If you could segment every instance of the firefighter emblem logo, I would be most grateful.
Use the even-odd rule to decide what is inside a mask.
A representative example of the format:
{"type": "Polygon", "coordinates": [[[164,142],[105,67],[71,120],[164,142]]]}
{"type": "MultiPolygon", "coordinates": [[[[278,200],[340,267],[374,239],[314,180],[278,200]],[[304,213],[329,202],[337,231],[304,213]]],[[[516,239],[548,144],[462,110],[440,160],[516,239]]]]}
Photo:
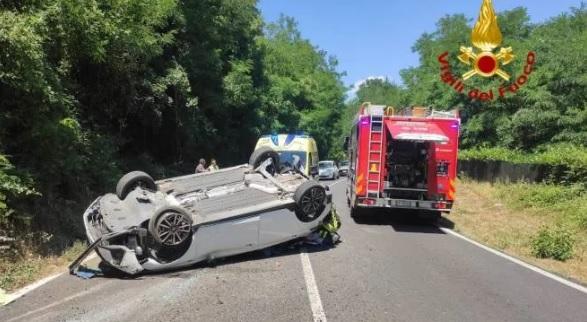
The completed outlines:
{"type": "Polygon", "coordinates": [[[500,68],[500,65],[508,65],[514,58],[511,46],[506,48],[502,47],[495,55],[493,51],[502,43],[502,36],[491,0],[484,0],[479,15],[478,19],[472,31],[471,38],[472,44],[481,51],[476,53],[472,47],[461,46],[460,49],[461,54],[457,57],[461,62],[467,65],[472,65],[472,69],[462,75],[462,79],[466,80],[476,75],[487,77],[491,77],[497,75],[507,81],[510,79],[510,75],[500,68]]]}
{"type": "MultiPolygon", "coordinates": [[[[536,61],[536,53],[532,51],[528,52],[523,69],[518,75],[511,76],[502,67],[514,61],[515,56],[511,47],[500,47],[502,40],[502,34],[499,27],[497,17],[491,0],[483,0],[478,19],[471,32],[471,42],[474,47],[461,46],[456,55],[460,63],[472,67],[460,76],[453,74],[451,63],[451,55],[448,50],[438,56],[438,61],[440,65],[440,80],[453,88],[455,92],[466,94],[471,100],[491,101],[497,98],[503,98],[510,94],[514,94],[529,81],[530,74],[533,72],[536,61]],[[476,88],[466,84],[467,80],[475,76],[489,78],[497,75],[502,84],[492,88],[476,88]]],[[[493,86],[497,82],[491,82],[493,86]]]]}

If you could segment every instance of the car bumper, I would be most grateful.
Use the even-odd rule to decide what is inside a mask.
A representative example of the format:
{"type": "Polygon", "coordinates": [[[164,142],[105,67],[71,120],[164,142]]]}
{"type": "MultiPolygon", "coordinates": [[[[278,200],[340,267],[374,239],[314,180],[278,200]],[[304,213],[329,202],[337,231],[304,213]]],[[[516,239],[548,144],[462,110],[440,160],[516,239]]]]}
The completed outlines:
{"type": "Polygon", "coordinates": [[[451,212],[453,203],[451,201],[443,201],[421,200],[400,199],[388,198],[373,198],[357,197],[357,206],[363,208],[386,208],[409,209],[429,210],[447,212],[451,212]]]}
{"type": "Polygon", "coordinates": [[[116,240],[128,235],[145,236],[147,233],[146,229],[135,227],[120,231],[104,233],[96,222],[92,221],[92,216],[99,212],[97,205],[100,199],[98,197],[86,210],[83,215],[83,220],[86,232],[90,245],[69,267],[70,273],[74,274],[83,260],[95,250],[102,261],[124,272],[132,275],[143,271],[143,267],[138,260],[136,250],[132,250],[124,245],[119,245],[115,244],[116,240]]]}

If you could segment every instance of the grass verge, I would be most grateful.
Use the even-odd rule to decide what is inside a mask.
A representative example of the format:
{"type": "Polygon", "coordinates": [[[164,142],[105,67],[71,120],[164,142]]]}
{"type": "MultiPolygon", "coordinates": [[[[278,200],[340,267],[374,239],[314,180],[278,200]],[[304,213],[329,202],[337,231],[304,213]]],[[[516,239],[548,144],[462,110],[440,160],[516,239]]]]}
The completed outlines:
{"type": "Polygon", "coordinates": [[[587,193],[579,187],[568,187],[553,185],[520,183],[512,184],[498,184],[480,183],[463,178],[458,185],[457,200],[453,213],[447,218],[454,223],[454,229],[462,234],[549,271],[554,272],[587,285],[587,193]]]}
{"type": "Polygon", "coordinates": [[[77,241],[69,248],[64,251],[61,255],[41,256],[31,251],[25,252],[21,256],[10,258],[0,258],[0,289],[10,292],[40,279],[61,271],[86,249],[87,245],[83,242],[77,241]]]}

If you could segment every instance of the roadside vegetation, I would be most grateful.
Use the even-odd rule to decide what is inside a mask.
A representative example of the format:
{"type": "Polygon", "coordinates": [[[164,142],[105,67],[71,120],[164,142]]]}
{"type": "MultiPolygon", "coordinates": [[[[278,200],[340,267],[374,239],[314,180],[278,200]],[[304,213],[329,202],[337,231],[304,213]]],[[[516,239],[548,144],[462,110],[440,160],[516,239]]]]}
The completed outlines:
{"type": "Polygon", "coordinates": [[[12,291],[33,282],[39,278],[62,272],[64,267],[71,263],[74,260],[84,251],[87,246],[85,242],[77,241],[64,251],[57,254],[43,255],[43,252],[37,249],[23,248],[19,249],[27,249],[26,253],[15,256],[6,256],[7,254],[0,255],[0,289],[7,291],[12,291]]]}
{"type": "Polygon", "coordinates": [[[509,184],[501,183],[494,184],[478,182],[465,178],[458,182],[458,196],[455,211],[446,218],[454,224],[454,229],[471,238],[545,269],[582,282],[587,284],[587,193],[578,186],[567,187],[558,185],[520,183],[509,184]]]}

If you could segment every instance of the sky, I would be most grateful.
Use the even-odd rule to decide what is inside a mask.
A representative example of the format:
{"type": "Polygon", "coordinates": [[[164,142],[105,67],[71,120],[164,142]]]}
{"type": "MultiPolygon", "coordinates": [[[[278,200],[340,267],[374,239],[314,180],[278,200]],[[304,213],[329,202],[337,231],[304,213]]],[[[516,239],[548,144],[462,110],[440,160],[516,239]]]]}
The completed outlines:
{"type": "MultiPolygon", "coordinates": [[[[385,0],[260,0],[259,7],[265,21],[276,21],[281,14],[294,17],[303,36],[321,49],[325,50],[339,60],[339,71],[347,72],[343,79],[346,86],[357,85],[369,78],[386,78],[397,83],[402,83],[398,72],[404,68],[417,65],[419,57],[411,49],[416,40],[425,32],[433,32],[437,21],[444,15],[462,13],[473,20],[477,19],[482,0],[413,0],[409,1],[385,0]]],[[[568,11],[572,7],[579,7],[582,0],[493,0],[494,7],[497,12],[522,6],[527,8],[532,22],[542,22],[568,11]]],[[[353,90],[348,93],[353,96],[353,90]]]]}

